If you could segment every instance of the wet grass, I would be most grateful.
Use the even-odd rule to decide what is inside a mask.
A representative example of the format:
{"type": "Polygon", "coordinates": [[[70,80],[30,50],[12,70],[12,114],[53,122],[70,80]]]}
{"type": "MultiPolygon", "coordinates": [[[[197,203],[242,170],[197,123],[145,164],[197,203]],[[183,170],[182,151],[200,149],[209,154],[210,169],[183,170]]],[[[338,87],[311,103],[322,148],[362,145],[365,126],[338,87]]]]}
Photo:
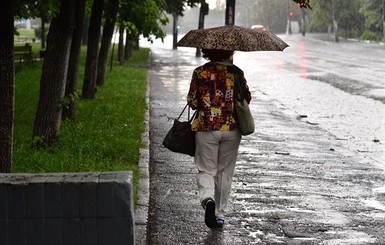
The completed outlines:
{"type": "MultiPolygon", "coordinates": [[[[112,71],[107,73],[105,85],[99,88],[95,100],[77,100],[76,121],[65,121],[61,124],[59,145],[52,149],[32,148],[32,130],[37,106],[42,62],[36,61],[25,65],[16,73],[15,108],[14,145],[13,172],[36,173],[69,172],[92,172],[119,171],[132,171],[134,176],[134,184],[136,189],[139,173],[137,164],[139,159],[139,148],[142,147],[141,136],[144,129],[144,121],[146,106],[147,69],[130,67],[133,65],[138,66],[148,65],[149,49],[140,49],[133,54],[134,59],[125,66],[114,65],[112,71]]],[[[78,90],[80,94],[84,67],[84,50],[80,69],[78,90]]]]}

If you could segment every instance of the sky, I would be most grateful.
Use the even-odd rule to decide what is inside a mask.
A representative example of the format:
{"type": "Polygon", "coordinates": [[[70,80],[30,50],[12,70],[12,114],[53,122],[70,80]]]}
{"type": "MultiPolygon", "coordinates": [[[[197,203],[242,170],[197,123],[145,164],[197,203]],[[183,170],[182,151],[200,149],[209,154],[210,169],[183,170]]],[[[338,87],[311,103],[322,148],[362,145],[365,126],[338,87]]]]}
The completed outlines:
{"type": "MultiPolygon", "coordinates": [[[[209,4],[209,8],[212,9],[213,9],[217,6],[216,5],[217,0],[206,0],[206,4],[207,2],[209,4]]],[[[225,0],[220,0],[220,1],[225,3],[225,0]]]]}

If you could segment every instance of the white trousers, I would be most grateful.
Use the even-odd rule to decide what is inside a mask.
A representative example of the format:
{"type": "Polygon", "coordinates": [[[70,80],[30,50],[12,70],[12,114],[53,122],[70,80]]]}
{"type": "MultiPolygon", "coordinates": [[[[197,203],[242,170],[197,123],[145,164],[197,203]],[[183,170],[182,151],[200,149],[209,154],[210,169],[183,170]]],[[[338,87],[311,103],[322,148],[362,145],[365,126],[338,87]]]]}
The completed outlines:
{"type": "Polygon", "coordinates": [[[203,201],[208,198],[213,198],[216,203],[216,214],[218,218],[223,218],[224,212],[228,199],[230,193],[232,180],[234,172],[241,136],[239,130],[234,130],[230,131],[198,131],[196,134],[196,152],[194,157],[196,166],[198,167],[197,181],[200,200],[203,206],[203,201]]]}

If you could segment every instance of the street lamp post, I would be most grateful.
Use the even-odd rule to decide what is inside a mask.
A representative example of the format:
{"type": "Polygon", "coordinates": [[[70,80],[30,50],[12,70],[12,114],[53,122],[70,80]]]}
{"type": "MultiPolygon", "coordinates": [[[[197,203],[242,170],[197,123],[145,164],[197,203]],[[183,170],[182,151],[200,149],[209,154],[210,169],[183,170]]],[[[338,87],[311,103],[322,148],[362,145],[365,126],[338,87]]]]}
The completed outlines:
{"type": "Polygon", "coordinates": [[[226,6],[225,21],[225,25],[234,25],[235,23],[235,0],[226,0],[226,6]]]}
{"type": "Polygon", "coordinates": [[[265,25],[268,29],[269,27],[269,7],[270,3],[269,5],[269,0],[266,0],[265,3],[265,25]]]}
{"type": "MultiPolygon", "coordinates": [[[[208,15],[209,9],[209,5],[203,0],[201,3],[200,10],[198,26],[198,29],[203,29],[204,27],[205,14],[206,15],[208,15]]],[[[197,48],[196,51],[196,57],[201,57],[201,52],[200,48],[197,48]]]]}
{"type": "Polygon", "coordinates": [[[176,43],[177,45],[178,33],[178,16],[177,14],[173,14],[173,49],[176,50],[177,48],[176,43]]]}

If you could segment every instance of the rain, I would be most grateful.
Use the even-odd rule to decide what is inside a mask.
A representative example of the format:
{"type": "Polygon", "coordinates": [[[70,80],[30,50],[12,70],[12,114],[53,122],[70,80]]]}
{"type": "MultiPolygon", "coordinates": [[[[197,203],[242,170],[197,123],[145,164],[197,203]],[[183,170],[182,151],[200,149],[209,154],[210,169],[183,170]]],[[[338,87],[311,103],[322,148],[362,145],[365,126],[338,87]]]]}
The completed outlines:
{"type": "MultiPolygon", "coordinates": [[[[154,243],[182,241],[188,244],[385,244],[385,237],[383,232],[385,212],[385,163],[385,81],[383,77],[385,66],[385,50],[383,24],[382,0],[370,1],[359,0],[349,1],[338,0],[310,1],[311,9],[300,9],[292,0],[237,0],[235,10],[235,25],[270,30],[290,45],[283,52],[235,52],[234,63],[244,71],[253,97],[250,106],[256,121],[256,132],[242,140],[237,165],[227,223],[222,232],[205,232],[199,211],[194,209],[188,213],[191,225],[186,224],[185,234],[171,235],[158,224],[156,233],[150,233],[150,238],[154,243]]],[[[154,60],[158,65],[151,76],[159,77],[166,91],[175,91],[178,107],[183,105],[193,68],[208,61],[198,57],[195,48],[179,47],[173,51],[172,33],[162,42],[156,41],[152,44],[142,41],[142,45],[153,48],[154,60]],[[166,77],[173,72],[172,80],[166,77]]],[[[224,25],[225,1],[209,1],[210,9],[204,23],[205,28],[224,25]]],[[[190,30],[198,28],[199,9],[188,9],[178,22],[179,40],[190,30]]],[[[167,195],[168,200],[161,203],[155,220],[170,220],[166,226],[172,226],[173,222],[180,222],[176,213],[173,218],[161,209],[174,201],[172,195],[167,195]]],[[[181,158],[182,163],[173,169],[180,177],[181,173],[190,174],[194,167],[187,164],[189,159],[181,158]]],[[[186,198],[178,188],[192,188],[186,184],[177,188],[168,186],[178,192],[178,202],[191,208],[190,194],[186,198]]],[[[162,107],[162,97],[156,95],[156,107],[162,107]]],[[[170,170],[168,164],[158,164],[156,168],[170,170]]],[[[162,118],[163,114],[158,111],[157,118],[162,118]]],[[[160,158],[159,163],[168,161],[160,158]]],[[[155,187],[156,192],[163,193],[155,187]]]]}

